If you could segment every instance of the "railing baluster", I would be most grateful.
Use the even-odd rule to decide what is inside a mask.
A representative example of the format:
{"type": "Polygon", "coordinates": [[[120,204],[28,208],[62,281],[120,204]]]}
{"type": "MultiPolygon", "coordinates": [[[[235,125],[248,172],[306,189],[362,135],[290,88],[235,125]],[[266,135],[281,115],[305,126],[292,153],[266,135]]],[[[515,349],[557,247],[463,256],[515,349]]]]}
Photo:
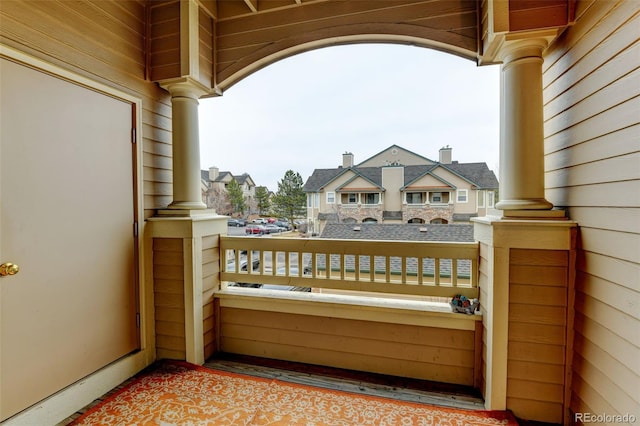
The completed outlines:
{"type": "Polygon", "coordinates": [[[457,259],[451,259],[451,282],[453,287],[457,287],[457,280],[458,276],[457,269],[457,259]]]}
{"type": "Polygon", "coordinates": [[[325,272],[325,277],[328,279],[330,279],[332,275],[331,272],[331,256],[329,253],[325,253],[325,261],[326,265],[325,272]]]}
{"type": "Polygon", "coordinates": [[[391,257],[390,255],[386,255],[385,258],[385,276],[386,282],[390,282],[391,278],[391,273],[390,269],[391,263],[391,257]]]}
{"type": "Polygon", "coordinates": [[[221,236],[220,241],[221,281],[226,282],[248,282],[260,284],[291,285],[330,289],[414,295],[451,297],[454,292],[477,298],[479,273],[479,245],[475,243],[408,242],[342,240],[338,242],[327,240],[258,239],[246,237],[235,237],[221,236]],[[332,256],[341,271],[332,271],[332,256]],[[259,261],[259,267],[254,272],[253,265],[259,261]],[[285,256],[284,261],[278,259],[281,252],[285,256]],[[286,269],[284,275],[277,272],[282,268],[286,269]],[[297,268],[298,274],[291,274],[292,269],[297,268]],[[451,267],[451,281],[447,278],[451,267]],[[309,276],[305,276],[304,270],[310,271],[309,276]],[[242,270],[246,260],[247,270],[242,270]],[[433,284],[430,278],[433,273],[433,284]],[[369,274],[365,271],[368,266],[369,274]],[[385,268],[384,274],[380,269],[385,268]]]}
{"type": "Polygon", "coordinates": [[[407,258],[403,256],[402,258],[401,256],[401,282],[404,284],[408,283],[407,282],[407,258]]]}
{"type": "Polygon", "coordinates": [[[316,266],[317,259],[317,255],[319,255],[315,252],[312,252],[311,255],[311,268],[312,278],[315,279],[317,278],[317,264],[316,266]]]}
{"type": "Polygon", "coordinates": [[[370,278],[370,282],[374,282],[375,280],[375,256],[371,255],[369,255],[369,260],[370,278]]]}
{"type": "Polygon", "coordinates": [[[285,258],[285,276],[291,276],[290,269],[290,252],[286,251],[284,252],[285,258]]]}

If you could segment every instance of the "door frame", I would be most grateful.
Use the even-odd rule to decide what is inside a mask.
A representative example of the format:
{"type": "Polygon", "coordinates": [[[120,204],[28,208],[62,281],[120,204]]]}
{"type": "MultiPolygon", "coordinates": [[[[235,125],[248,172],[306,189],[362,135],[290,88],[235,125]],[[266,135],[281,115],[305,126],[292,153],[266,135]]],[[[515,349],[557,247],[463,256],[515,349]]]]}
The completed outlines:
{"type": "Polygon", "coordinates": [[[92,374],[65,388],[4,421],[2,425],[23,424],[55,424],[61,421],[137,373],[155,361],[155,330],[153,310],[153,285],[146,273],[148,260],[145,254],[145,224],[143,211],[142,152],[142,99],[112,87],[27,54],[0,43],[0,57],[103,94],[132,104],[133,108],[132,123],[135,129],[132,139],[134,143],[133,153],[134,199],[134,213],[137,226],[137,235],[135,242],[137,273],[136,280],[139,317],[139,338],[140,350],[116,360],[92,374]]]}

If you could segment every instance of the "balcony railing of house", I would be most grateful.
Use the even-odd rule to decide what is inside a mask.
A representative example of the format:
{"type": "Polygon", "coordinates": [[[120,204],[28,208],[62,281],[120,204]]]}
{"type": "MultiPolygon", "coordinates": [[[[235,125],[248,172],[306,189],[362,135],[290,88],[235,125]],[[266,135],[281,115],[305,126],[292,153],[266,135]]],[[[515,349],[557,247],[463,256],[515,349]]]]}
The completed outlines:
{"type": "Polygon", "coordinates": [[[222,236],[220,242],[222,267],[221,278],[223,282],[264,284],[358,292],[423,296],[446,297],[461,294],[469,298],[478,298],[478,269],[479,247],[477,243],[350,240],[291,238],[266,238],[222,236]]]}

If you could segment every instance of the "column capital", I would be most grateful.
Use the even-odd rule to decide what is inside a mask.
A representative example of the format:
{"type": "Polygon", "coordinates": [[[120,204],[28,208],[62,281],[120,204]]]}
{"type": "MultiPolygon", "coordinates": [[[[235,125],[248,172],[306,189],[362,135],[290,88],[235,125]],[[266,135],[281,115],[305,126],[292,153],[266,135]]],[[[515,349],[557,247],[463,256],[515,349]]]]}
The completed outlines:
{"type": "Polygon", "coordinates": [[[172,97],[184,97],[194,99],[198,99],[206,95],[211,94],[211,90],[193,78],[187,76],[178,78],[170,79],[159,81],[160,87],[168,91],[172,97]]]}
{"type": "Polygon", "coordinates": [[[505,66],[506,65],[514,60],[526,57],[537,57],[542,58],[542,54],[549,44],[550,40],[542,37],[536,38],[529,38],[510,40],[506,40],[499,52],[499,57],[505,66]]]}

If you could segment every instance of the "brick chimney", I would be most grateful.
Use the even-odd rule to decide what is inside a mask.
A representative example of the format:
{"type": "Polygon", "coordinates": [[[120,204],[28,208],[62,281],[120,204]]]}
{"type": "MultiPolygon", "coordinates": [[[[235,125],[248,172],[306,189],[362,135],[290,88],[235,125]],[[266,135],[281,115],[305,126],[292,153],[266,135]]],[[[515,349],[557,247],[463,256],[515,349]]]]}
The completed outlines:
{"type": "Polygon", "coordinates": [[[342,155],[343,159],[343,168],[348,168],[353,166],[354,164],[354,156],[353,154],[349,152],[346,152],[342,155]]]}
{"type": "Polygon", "coordinates": [[[443,164],[451,164],[452,162],[452,148],[451,148],[447,145],[446,147],[442,147],[439,151],[439,162],[443,164]]]}

